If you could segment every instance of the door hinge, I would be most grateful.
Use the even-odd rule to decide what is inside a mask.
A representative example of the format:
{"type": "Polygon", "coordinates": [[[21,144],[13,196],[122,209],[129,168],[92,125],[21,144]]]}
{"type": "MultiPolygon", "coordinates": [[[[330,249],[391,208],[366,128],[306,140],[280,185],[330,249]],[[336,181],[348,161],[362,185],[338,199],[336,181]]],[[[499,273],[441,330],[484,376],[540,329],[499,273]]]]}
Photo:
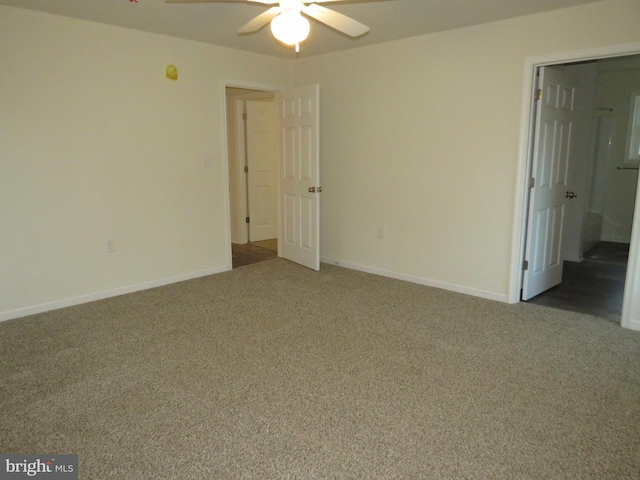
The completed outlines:
{"type": "Polygon", "coordinates": [[[529,184],[529,188],[531,189],[535,187],[535,179],[534,177],[530,177],[529,184]]]}
{"type": "Polygon", "coordinates": [[[523,263],[523,271],[527,271],[529,267],[529,262],[526,260],[524,260],[523,263]]]}
{"type": "Polygon", "coordinates": [[[246,112],[242,114],[242,118],[244,122],[245,121],[247,120],[247,114],[246,112]]]}
{"type": "Polygon", "coordinates": [[[248,166],[244,166],[244,172],[247,173],[249,172],[249,168],[248,166]]]}
{"type": "Polygon", "coordinates": [[[249,224],[250,222],[250,217],[246,217],[246,223],[249,224]]]}
{"type": "Polygon", "coordinates": [[[535,95],[534,97],[535,101],[541,100],[542,98],[542,89],[540,88],[536,90],[535,95]]]}

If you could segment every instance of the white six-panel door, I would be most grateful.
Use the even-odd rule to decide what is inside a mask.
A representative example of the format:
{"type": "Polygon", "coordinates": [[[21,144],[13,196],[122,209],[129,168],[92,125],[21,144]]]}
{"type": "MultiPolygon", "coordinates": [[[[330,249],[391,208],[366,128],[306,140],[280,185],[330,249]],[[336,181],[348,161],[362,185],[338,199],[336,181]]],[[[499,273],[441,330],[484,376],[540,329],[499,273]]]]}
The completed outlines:
{"type": "Polygon", "coordinates": [[[246,132],[247,172],[249,216],[249,241],[257,241],[276,238],[278,233],[277,224],[277,172],[278,168],[277,155],[277,135],[275,111],[275,105],[273,101],[248,101],[246,103],[246,132]]]}
{"type": "Polygon", "coordinates": [[[569,73],[548,67],[541,67],[538,85],[541,96],[537,101],[532,176],[533,185],[530,194],[525,260],[527,264],[523,279],[523,300],[527,300],[562,282],[563,265],[562,244],[567,202],[569,161],[571,151],[573,127],[576,119],[575,106],[576,78],[569,73]]]}
{"type": "Polygon", "coordinates": [[[276,97],[278,105],[280,146],[280,170],[279,174],[280,188],[279,204],[280,218],[280,233],[278,237],[278,255],[312,269],[319,270],[320,266],[319,238],[320,234],[319,218],[320,210],[319,133],[319,84],[309,86],[296,88],[278,93],[276,97]]]}

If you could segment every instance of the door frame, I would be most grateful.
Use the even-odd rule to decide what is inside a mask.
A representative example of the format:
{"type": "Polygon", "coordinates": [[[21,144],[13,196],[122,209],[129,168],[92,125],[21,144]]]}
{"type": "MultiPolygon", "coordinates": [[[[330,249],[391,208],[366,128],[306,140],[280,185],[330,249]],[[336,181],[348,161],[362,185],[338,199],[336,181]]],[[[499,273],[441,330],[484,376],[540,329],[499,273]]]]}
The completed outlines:
{"type": "MultiPolygon", "coordinates": [[[[536,72],[539,67],[565,63],[571,63],[613,57],[640,54],[640,42],[596,48],[577,51],[556,53],[530,58],[525,61],[519,158],[516,181],[516,197],[512,238],[511,269],[508,298],[509,303],[519,303],[523,281],[522,268],[525,251],[527,229],[529,194],[528,182],[531,175],[535,119],[535,106],[534,95],[536,72]]],[[[640,195],[636,195],[635,210],[631,239],[622,317],[622,326],[640,331],[640,295],[636,296],[638,300],[631,299],[633,293],[637,293],[640,288],[640,195]]]]}

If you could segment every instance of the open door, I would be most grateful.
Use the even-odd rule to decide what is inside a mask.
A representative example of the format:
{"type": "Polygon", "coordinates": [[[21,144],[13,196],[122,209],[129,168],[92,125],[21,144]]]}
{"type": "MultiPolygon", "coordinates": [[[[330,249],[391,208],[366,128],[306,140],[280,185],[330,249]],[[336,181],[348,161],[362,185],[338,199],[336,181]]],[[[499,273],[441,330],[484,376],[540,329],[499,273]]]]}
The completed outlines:
{"type": "Polygon", "coordinates": [[[282,257],[317,271],[320,267],[319,240],[319,219],[320,209],[319,195],[321,191],[319,173],[319,84],[282,91],[276,95],[278,109],[280,144],[279,201],[280,223],[280,233],[278,239],[278,255],[282,257]]]}
{"type": "Polygon", "coordinates": [[[562,243],[567,201],[576,196],[568,190],[569,161],[571,152],[573,126],[576,120],[575,99],[577,80],[574,75],[551,67],[540,67],[536,99],[536,112],[533,159],[532,164],[525,258],[522,299],[527,300],[562,282],[563,264],[562,243]]]}

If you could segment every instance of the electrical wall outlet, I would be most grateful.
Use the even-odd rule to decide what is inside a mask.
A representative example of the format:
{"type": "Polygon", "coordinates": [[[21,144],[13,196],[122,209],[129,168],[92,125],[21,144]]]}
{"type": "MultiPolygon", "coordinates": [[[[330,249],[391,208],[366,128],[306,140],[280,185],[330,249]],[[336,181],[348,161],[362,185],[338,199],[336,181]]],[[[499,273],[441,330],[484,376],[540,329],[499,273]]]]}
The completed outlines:
{"type": "Polygon", "coordinates": [[[385,232],[385,227],[378,227],[377,230],[377,237],[382,239],[385,238],[386,230],[385,232]]]}
{"type": "Polygon", "coordinates": [[[116,249],[115,248],[115,239],[107,239],[106,242],[106,249],[107,253],[114,253],[116,249]]]}

